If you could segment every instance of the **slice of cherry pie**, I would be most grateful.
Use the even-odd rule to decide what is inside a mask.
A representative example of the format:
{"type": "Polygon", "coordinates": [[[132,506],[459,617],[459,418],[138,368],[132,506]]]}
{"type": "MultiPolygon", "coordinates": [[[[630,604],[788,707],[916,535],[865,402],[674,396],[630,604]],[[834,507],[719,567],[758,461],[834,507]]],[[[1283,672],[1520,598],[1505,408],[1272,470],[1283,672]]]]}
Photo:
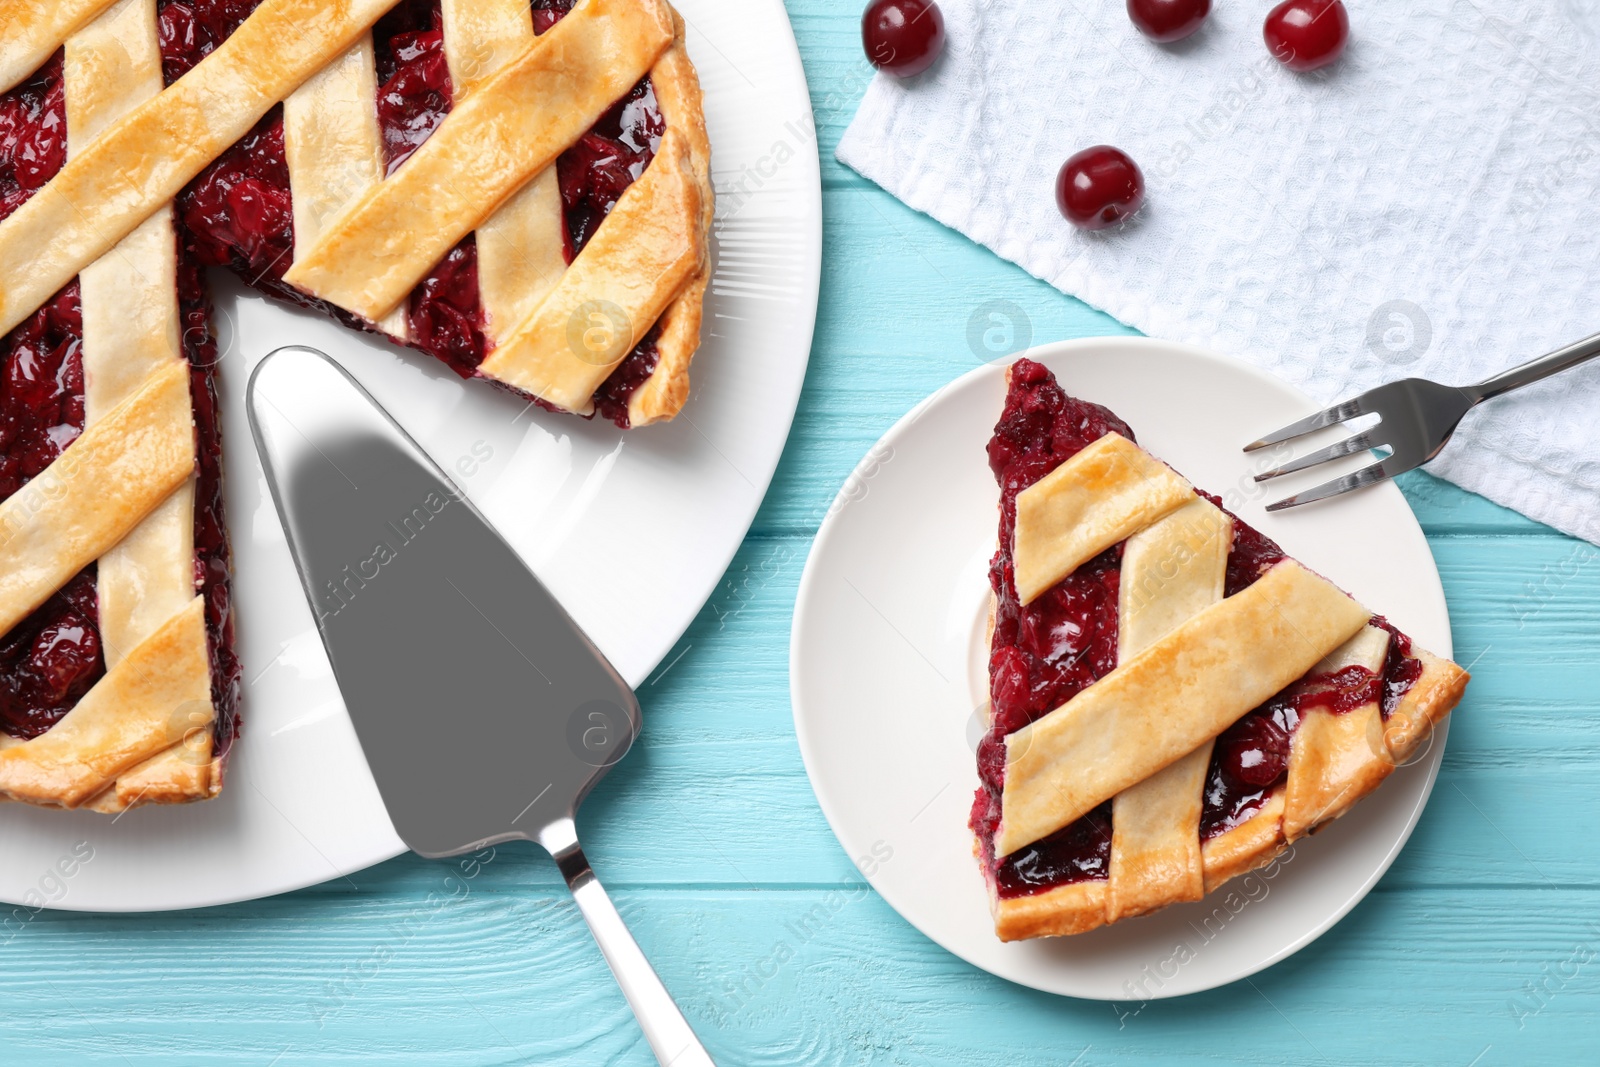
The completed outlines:
{"type": "Polygon", "coordinates": [[[256,288],[406,344],[545,406],[635,427],[673,417],[685,402],[707,280],[712,196],[701,94],[678,14],[659,0],[0,0],[0,639],[0,798],[104,810],[214,796],[236,731],[240,670],[235,658],[216,413],[216,350],[203,267],[227,267],[256,288]]]}
{"type": "Polygon", "coordinates": [[[1073,934],[1202,896],[1227,879],[1267,864],[1296,840],[1346,811],[1410,756],[1460,700],[1469,677],[1458,665],[1424,651],[1135,444],[1130,427],[1102,407],[1068,396],[1045,367],[1023,358],[1011,368],[1004,411],[987,451],[1001,490],[1000,546],[992,562],[991,720],[977,753],[980,782],[969,821],[1002,940],[1073,934]]]}

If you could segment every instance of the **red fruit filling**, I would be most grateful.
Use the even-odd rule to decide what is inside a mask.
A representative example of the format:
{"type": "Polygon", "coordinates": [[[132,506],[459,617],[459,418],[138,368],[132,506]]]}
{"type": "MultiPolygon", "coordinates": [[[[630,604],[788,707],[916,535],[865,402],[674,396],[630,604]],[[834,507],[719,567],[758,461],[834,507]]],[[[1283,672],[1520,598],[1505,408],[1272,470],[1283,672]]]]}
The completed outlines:
{"type": "Polygon", "coordinates": [[[165,83],[170,85],[223,43],[259,5],[260,0],[175,0],[162,5],[158,13],[158,30],[165,83]]]}
{"type": "MultiPolygon", "coordinates": [[[[1068,396],[1044,366],[1025,359],[1014,363],[1004,409],[988,447],[989,462],[1001,489],[1000,543],[989,572],[996,603],[990,662],[991,728],[978,747],[979,786],[969,822],[981,844],[984,860],[1002,897],[1025,896],[1063,885],[1108,877],[1113,811],[1109,802],[1062,830],[1003,857],[993,855],[993,837],[1000,819],[1006,755],[1005,736],[1057,708],[1116,667],[1119,577],[1123,545],[1113,546],[1026,606],[1018,603],[1011,554],[1018,494],[1109,431],[1134,439],[1129,427],[1105,408],[1068,396]]],[[[1320,706],[1341,714],[1380,698],[1386,717],[1422,671],[1406,639],[1378,617],[1373,619],[1393,634],[1382,678],[1359,667],[1303,680],[1242,718],[1217,739],[1204,799],[1201,836],[1206,839],[1244,821],[1285,781],[1291,738],[1305,711],[1320,706]]],[[[1251,584],[1286,555],[1279,546],[1236,518],[1224,592],[1230,597],[1251,584]]]]}
{"type": "Polygon", "coordinates": [[[439,8],[436,3],[403,2],[378,21],[373,31],[378,85],[376,108],[386,161],[386,174],[393,174],[431,134],[453,107],[453,89],[444,48],[439,8]]]}
{"type": "Polygon", "coordinates": [[[177,203],[187,248],[203,266],[229,266],[252,285],[281,284],[282,275],[292,263],[294,232],[288,169],[285,161],[282,110],[278,105],[181,192],[177,203]]]}
{"type": "Polygon", "coordinates": [[[40,735],[58,722],[106,671],[98,629],[94,565],[90,565],[0,640],[0,730],[14,737],[28,739],[40,735]]]}
{"type": "Polygon", "coordinates": [[[542,34],[554,25],[575,6],[576,0],[531,0],[532,17],[535,33],[542,34]]]}
{"type": "Polygon", "coordinates": [[[1051,887],[1085,881],[1102,880],[1108,878],[1112,833],[1112,804],[1107,802],[1086,816],[1049,836],[1022,848],[1006,858],[995,870],[996,885],[1000,895],[1008,897],[1029,895],[1051,887]]]}
{"type": "Polygon", "coordinates": [[[82,321],[78,283],[74,280],[4,338],[0,345],[4,360],[0,378],[0,499],[8,497],[47,468],[81,432],[84,424],[83,373],[81,355],[82,321]]]}
{"type": "Polygon", "coordinates": [[[566,221],[566,258],[570,263],[584,247],[629,186],[644,172],[659,148],[666,125],[648,77],[602,115],[593,128],[558,158],[557,168],[566,221]]]}
{"type": "Polygon", "coordinates": [[[7,217],[57,173],[66,159],[66,125],[62,73],[62,53],[58,51],[43,67],[30,78],[0,97],[0,219],[7,217]]]}

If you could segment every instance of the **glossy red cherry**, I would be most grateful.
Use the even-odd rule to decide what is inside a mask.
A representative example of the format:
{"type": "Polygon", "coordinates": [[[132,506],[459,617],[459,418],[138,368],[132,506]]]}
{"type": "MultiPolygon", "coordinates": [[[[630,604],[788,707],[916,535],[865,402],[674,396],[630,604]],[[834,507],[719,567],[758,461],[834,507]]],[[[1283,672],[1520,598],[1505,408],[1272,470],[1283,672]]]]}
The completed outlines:
{"type": "Polygon", "coordinates": [[[1056,192],[1058,207],[1067,219],[1081,228],[1095,230],[1116,225],[1138,211],[1144,200],[1144,181],[1140,169],[1127,154],[1112,146],[1098,145],[1079,152],[1068,159],[1058,174],[1056,192]]]}
{"type": "Polygon", "coordinates": [[[1168,43],[1188,37],[1199,28],[1211,11],[1211,0],[1127,0],[1127,10],[1130,20],[1144,35],[1157,42],[1168,43]]]}
{"type": "Polygon", "coordinates": [[[70,612],[40,630],[29,655],[28,666],[37,681],[39,693],[53,703],[59,705],[79,696],[88,689],[88,683],[103,670],[100,659],[100,640],[98,632],[82,617],[70,612]]]}
{"type": "Polygon", "coordinates": [[[1271,715],[1253,714],[1231,727],[1218,741],[1217,757],[1224,771],[1238,782],[1257,787],[1266,787],[1277,781],[1286,770],[1290,751],[1290,736],[1271,715]]]}
{"type": "Polygon", "coordinates": [[[945,28],[941,11],[933,0],[873,0],[864,13],[862,21],[863,41],[868,59],[876,67],[898,77],[911,77],[928,69],[941,53],[945,40],[945,28]]]}
{"type": "Polygon", "coordinates": [[[1290,69],[1299,72],[1316,70],[1337,60],[1345,49],[1349,36],[1349,17],[1342,0],[1284,0],[1269,13],[1264,25],[1264,39],[1271,53],[1290,69]]]}

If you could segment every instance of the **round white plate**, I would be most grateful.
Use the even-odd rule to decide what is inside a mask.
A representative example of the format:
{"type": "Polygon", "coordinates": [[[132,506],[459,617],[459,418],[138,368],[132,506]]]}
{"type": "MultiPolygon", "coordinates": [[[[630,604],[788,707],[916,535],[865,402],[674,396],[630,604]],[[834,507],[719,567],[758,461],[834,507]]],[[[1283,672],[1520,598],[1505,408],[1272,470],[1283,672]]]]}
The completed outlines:
{"type": "Polygon", "coordinates": [[[370,866],[403,851],[364,762],[305,602],[248,431],[242,395],[252,366],[271,349],[294,342],[321,348],[348,367],[452,476],[525,558],[630,682],[638,686],[669,651],[715,587],[748,529],[780,457],[801,389],[815,318],[821,251],[820,180],[809,95],[795,42],[781,0],[674,0],[689,26],[688,47],[701,75],[719,199],[713,251],[716,264],[689,404],[674,423],[623,434],[608,424],[543,413],[481,383],[463,384],[444,365],[255,296],[217,277],[228,511],[233,540],[239,645],[245,673],[244,730],[221,797],[203,805],[139,808],[117,819],[0,805],[0,899],[32,906],[115,911],[185,908],[254,898],[314,884],[370,866]],[[56,866],[91,847],[91,862],[56,866]]]}
{"type": "MultiPolygon", "coordinates": [[[[805,764],[823,811],[850,857],[877,857],[862,869],[883,898],[926,935],[975,966],[1040,990],[1086,998],[1139,1001],[1200,991],[1248,976],[1310,943],[1360,901],[1392,862],[1420,816],[1443,756],[1444,729],[1424,754],[1342,818],[1269,869],[1240,878],[1205,899],[1073,938],[1004,944],[996,938],[966,823],[977,782],[975,756],[986,689],[987,566],[995,544],[998,491],[984,453],[1004,397],[1003,365],[990,364],[971,372],[922,403],[890,430],[851,476],[817,538],[800,585],[792,633],[791,680],[795,722],[805,764]]],[[[1128,422],[1142,443],[1298,557],[1441,655],[1451,654],[1448,614],[1431,552],[1402,494],[1390,483],[1334,503],[1268,516],[1265,504],[1331,475],[1317,471],[1257,487],[1249,474],[1275,464],[1276,457],[1242,455],[1242,444],[1315,409],[1297,390],[1236,360],[1141,337],[1064,342],[1029,353],[1052,369],[1068,392],[1106,405],[1128,422]]]]}

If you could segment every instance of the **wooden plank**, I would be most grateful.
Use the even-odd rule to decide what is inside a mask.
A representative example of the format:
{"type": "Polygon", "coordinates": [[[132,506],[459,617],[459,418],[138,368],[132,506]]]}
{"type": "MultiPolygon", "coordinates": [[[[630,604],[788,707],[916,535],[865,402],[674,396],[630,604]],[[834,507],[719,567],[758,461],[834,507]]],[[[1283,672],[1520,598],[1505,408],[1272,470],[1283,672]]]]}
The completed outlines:
{"type": "MultiPolygon", "coordinates": [[[[1467,1065],[1492,1045],[1484,1064],[1585,1062],[1600,1004],[1592,963],[1566,965],[1598,944],[1595,891],[1551,891],[1544,906],[1508,911],[1497,893],[1456,890],[1373,894],[1339,928],[1287,962],[1247,983],[1172,1002],[1084,1003],[1027,991],[975,970],[912,931],[881,900],[858,891],[692,889],[615,893],[622,912],[719,1063],[747,1065],[907,1064],[960,1067],[1069,1063],[1087,1048],[1081,1063],[1370,1065],[1380,1042],[1383,1063],[1467,1065]],[[1538,1000],[1523,990],[1546,974],[1575,968],[1538,1000]]],[[[42,913],[10,940],[0,991],[11,1009],[0,1020],[9,1063],[115,1061],[191,1066],[227,1062],[326,1065],[360,1063],[646,1065],[653,1063],[573,906],[562,894],[523,885],[522,871],[497,859],[468,879],[422,860],[397,861],[377,871],[378,892],[292,896],[219,911],[130,919],[42,913]],[[136,954],[129,951],[130,926],[138,929],[136,954]]]]}

